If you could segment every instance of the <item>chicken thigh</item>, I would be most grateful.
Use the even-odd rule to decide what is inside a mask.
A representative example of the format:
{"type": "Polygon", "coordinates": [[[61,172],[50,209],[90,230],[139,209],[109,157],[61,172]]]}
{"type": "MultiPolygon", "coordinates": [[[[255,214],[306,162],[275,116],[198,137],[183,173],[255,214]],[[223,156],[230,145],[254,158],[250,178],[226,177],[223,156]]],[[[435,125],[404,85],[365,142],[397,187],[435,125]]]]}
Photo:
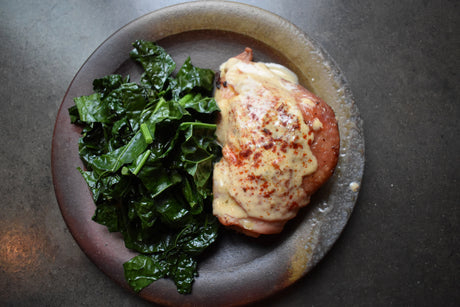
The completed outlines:
{"type": "Polygon", "coordinates": [[[271,65],[252,61],[253,56],[251,48],[246,48],[244,52],[222,64],[215,94],[215,98],[221,111],[216,130],[217,137],[222,146],[223,158],[214,166],[213,183],[213,212],[222,224],[254,237],[264,234],[273,234],[281,232],[286,222],[295,217],[300,209],[310,203],[310,198],[333,174],[338,158],[340,142],[338,127],[332,108],[319,98],[298,84],[293,73],[278,65],[271,65]]]}

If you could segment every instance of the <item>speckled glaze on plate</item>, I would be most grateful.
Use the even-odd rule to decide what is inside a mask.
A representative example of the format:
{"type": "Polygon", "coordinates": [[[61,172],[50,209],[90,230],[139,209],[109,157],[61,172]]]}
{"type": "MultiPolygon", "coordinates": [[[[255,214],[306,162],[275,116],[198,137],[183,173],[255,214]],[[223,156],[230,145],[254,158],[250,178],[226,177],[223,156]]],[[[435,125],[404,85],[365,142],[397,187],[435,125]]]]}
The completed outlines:
{"type": "Polygon", "coordinates": [[[281,63],[298,74],[301,83],[332,106],[338,119],[341,138],[341,151],[338,165],[334,175],[312,199],[311,204],[300,212],[297,218],[288,223],[282,234],[254,239],[226,230],[216,243],[203,256],[199,268],[199,272],[190,295],[179,295],[172,280],[165,279],[157,281],[139,293],[142,298],[161,304],[175,306],[180,305],[219,306],[240,305],[262,299],[288,286],[306,274],[325,254],[332,246],[346,225],[357,198],[364,167],[364,143],[361,120],[351,93],[338,67],[321,47],[294,25],[276,15],[252,6],[222,1],[202,1],[176,5],[153,12],[133,21],[108,38],[90,57],[81,68],[68,88],[57,116],[52,145],[52,163],[53,179],[56,195],[63,217],[76,241],[89,258],[105,273],[125,288],[130,289],[124,279],[122,264],[136,254],[126,249],[120,234],[109,233],[106,228],[90,220],[95,208],[88,187],[76,167],[83,166],[78,155],[78,140],[81,131],[75,126],[71,125],[67,109],[73,105],[73,97],[92,94],[92,80],[112,73],[129,74],[134,79],[140,75],[140,68],[128,57],[132,42],[137,39],[157,41],[173,56],[179,67],[189,55],[194,65],[210,68],[216,71],[221,63],[240,52],[247,46],[254,48],[255,61],[267,61],[281,63]]]}

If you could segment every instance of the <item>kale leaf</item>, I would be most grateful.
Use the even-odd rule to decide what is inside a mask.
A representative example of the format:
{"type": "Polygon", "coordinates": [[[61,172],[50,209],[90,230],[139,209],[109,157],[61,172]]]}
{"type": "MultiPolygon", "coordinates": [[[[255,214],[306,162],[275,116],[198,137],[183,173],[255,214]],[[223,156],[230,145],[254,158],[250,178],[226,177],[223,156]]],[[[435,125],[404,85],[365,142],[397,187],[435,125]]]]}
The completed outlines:
{"type": "Polygon", "coordinates": [[[214,74],[211,70],[194,67],[189,57],[174,76],[176,64],[163,48],[153,42],[138,40],[133,43],[134,48],[130,53],[130,57],[141,65],[144,71],[139,83],[131,82],[129,76],[109,75],[93,81],[94,94],[74,98],[75,106],[69,107],[70,122],[82,126],[82,134],[79,141],[79,153],[86,169],[79,169],[91,192],[96,206],[93,220],[107,227],[110,232],[122,232],[126,248],[136,250],[140,254],[123,264],[126,280],[133,289],[138,292],[159,278],[171,278],[175,283],[179,293],[191,293],[193,280],[197,276],[198,256],[216,240],[219,232],[219,223],[211,213],[213,164],[221,157],[221,149],[215,138],[215,117],[219,109],[212,95],[214,74]]]}

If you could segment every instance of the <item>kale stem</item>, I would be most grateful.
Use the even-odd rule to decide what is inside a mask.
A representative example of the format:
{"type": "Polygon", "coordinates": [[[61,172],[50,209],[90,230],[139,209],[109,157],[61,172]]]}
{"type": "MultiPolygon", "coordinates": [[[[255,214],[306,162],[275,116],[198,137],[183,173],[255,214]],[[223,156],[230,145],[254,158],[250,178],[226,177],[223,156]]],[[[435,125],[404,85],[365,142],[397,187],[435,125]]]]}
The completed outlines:
{"type": "Polygon", "coordinates": [[[142,123],[140,126],[140,129],[142,133],[147,144],[151,144],[153,142],[153,138],[148,127],[146,123],[142,123]]]}
{"type": "Polygon", "coordinates": [[[125,176],[129,174],[129,170],[128,167],[124,166],[123,165],[121,172],[121,174],[125,176]]]}
{"type": "Polygon", "coordinates": [[[141,159],[141,160],[133,172],[134,175],[137,175],[147,160],[151,152],[151,150],[149,149],[145,151],[141,159]]]}
{"type": "Polygon", "coordinates": [[[183,106],[188,102],[192,100],[193,97],[194,99],[194,95],[191,93],[190,93],[186,95],[179,100],[178,103],[183,106]]]}

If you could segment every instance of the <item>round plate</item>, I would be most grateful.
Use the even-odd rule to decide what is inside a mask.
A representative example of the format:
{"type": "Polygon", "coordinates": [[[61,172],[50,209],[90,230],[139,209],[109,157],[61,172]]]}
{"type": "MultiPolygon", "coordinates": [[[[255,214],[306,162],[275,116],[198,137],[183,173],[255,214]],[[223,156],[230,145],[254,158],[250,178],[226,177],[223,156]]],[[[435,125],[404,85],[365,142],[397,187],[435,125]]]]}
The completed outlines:
{"type": "Polygon", "coordinates": [[[129,74],[134,80],[140,73],[140,68],[128,57],[133,42],[137,39],[156,41],[171,54],[179,67],[189,55],[194,65],[218,70],[219,65],[229,58],[242,52],[246,46],[253,48],[256,61],[278,62],[296,72],[302,84],[329,103],[336,112],[341,136],[341,152],[338,165],[334,175],[312,199],[311,204],[286,226],[282,234],[254,239],[225,230],[218,241],[203,255],[199,267],[199,272],[190,295],[179,295],[174,284],[170,279],[158,280],[138,294],[146,299],[164,305],[236,305],[256,301],[283,289],[303,276],[321,259],[334,243],[346,224],[356,201],[364,167],[364,144],[361,121],[350,91],[340,71],[329,56],[310,38],[298,28],[276,15],[248,5],[218,1],[203,1],[176,5],[153,12],[128,24],[106,40],[87,60],[74,78],[66,93],[57,116],[52,145],[52,162],[53,180],[57,199],[63,216],[72,234],[82,249],[101,270],[124,287],[129,288],[124,278],[122,264],[136,254],[125,248],[121,235],[108,232],[106,228],[90,220],[95,209],[89,189],[76,167],[83,166],[78,154],[78,140],[81,131],[69,121],[68,108],[73,105],[73,97],[92,94],[92,80],[112,73],[129,74]]]}

